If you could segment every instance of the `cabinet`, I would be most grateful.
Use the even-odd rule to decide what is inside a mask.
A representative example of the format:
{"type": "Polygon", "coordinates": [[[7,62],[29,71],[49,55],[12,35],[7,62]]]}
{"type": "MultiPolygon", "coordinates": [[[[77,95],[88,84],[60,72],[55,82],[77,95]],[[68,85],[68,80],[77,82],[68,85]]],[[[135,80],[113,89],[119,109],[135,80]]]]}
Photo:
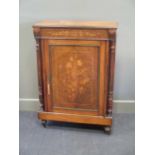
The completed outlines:
{"type": "Polygon", "coordinates": [[[117,25],[115,22],[99,22],[69,21],[43,21],[33,25],[33,30],[36,41],[38,74],[39,94],[40,103],[43,110],[38,112],[38,118],[43,121],[45,126],[47,121],[55,121],[79,123],[100,125],[104,126],[106,131],[110,131],[112,123],[112,112],[113,90],[114,69],[116,33],[117,25]]]}

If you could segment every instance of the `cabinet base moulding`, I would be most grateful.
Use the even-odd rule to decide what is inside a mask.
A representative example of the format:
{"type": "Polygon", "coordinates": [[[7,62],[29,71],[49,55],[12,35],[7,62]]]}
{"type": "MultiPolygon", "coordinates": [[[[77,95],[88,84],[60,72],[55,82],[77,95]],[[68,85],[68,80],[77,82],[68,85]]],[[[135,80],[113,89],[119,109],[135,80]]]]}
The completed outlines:
{"type": "Polygon", "coordinates": [[[61,113],[45,112],[38,112],[38,118],[43,121],[56,121],[65,122],[76,123],[89,124],[110,126],[112,125],[112,118],[100,116],[96,116],[80,115],[69,114],[61,113]]]}

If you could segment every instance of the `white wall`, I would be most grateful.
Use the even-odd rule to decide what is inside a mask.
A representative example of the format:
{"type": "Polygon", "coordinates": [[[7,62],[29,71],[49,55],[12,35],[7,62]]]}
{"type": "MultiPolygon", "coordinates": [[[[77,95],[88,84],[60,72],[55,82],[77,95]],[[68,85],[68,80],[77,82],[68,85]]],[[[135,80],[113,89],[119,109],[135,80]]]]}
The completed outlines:
{"type": "Polygon", "coordinates": [[[116,67],[114,97],[115,100],[134,100],[135,87],[134,82],[135,72],[134,68],[135,64],[134,45],[134,0],[20,0],[20,98],[26,98],[31,99],[38,98],[37,78],[35,44],[35,42],[32,31],[32,25],[37,21],[48,19],[57,19],[76,20],[74,19],[83,20],[90,20],[113,21],[117,21],[119,24],[117,39],[116,58],[116,67]]]}

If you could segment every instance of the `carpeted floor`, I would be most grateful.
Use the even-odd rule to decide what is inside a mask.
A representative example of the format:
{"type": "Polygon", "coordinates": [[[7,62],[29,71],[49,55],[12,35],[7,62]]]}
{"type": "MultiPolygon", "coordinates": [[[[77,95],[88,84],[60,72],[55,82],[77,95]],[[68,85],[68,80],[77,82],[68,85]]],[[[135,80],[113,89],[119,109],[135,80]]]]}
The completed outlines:
{"type": "Polygon", "coordinates": [[[72,124],[64,123],[50,123],[48,128],[43,128],[40,122],[37,118],[37,113],[33,112],[20,112],[20,134],[19,132],[20,140],[20,155],[134,155],[135,149],[134,135],[135,127],[134,128],[135,122],[134,124],[135,119],[134,114],[113,114],[114,121],[113,122],[113,129],[111,135],[106,135],[100,127],[83,125],[72,124]]]}

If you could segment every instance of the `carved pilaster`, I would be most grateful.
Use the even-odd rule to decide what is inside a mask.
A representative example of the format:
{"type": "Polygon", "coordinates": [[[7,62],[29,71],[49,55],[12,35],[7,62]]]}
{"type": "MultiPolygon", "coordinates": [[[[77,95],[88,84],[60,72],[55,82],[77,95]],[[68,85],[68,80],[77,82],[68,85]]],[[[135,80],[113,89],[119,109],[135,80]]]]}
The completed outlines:
{"type": "Polygon", "coordinates": [[[42,58],[41,47],[41,43],[39,38],[40,34],[40,28],[35,27],[34,26],[33,31],[36,41],[36,46],[37,60],[38,77],[38,85],[39,95],[39,99],[41,104],[41,108],[45,109],[44,108],[44,105],[43,100],[44,102],[43,88],[43,84],[42,69],[42,58]]]}
{"type": "Polygon", "coordinates": [[[116,36],[116,29],[110,29],[109,31],[109,35],[111,39],[109,46],[110,46],[109,66],[110,67],[109,71],[110,69],[109,76],[109,81],[108,90],[108,94],[107,109],[107,115],[110,116],[112,115],[113,97],[113,91],[114,79],[114,75],[115,59],[115,52],[116,36]]]}

